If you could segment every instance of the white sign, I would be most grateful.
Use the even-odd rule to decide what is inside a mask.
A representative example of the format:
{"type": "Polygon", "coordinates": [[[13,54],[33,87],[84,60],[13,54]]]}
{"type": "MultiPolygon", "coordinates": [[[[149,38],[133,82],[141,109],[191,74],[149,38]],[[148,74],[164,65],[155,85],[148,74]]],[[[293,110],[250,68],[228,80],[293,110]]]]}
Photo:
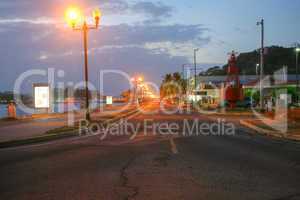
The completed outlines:
{"type": "Polygon", "coordinates": [[[285,102],[289,104],[292,103],[292,98],[290,94],[280,94],[280,99],[285,101],[285,102]]]}
{"type": "Polygon", "coordinates": [[[106,104],[108,105],[112,105],[113,103],[113,97],[111,96],[107,96],[106,99],[106,104]]]}
{"type": "Polygon", "coordinates": [[[34,86],[34,96],[35,104],[35,108],[50,108],[50,101],[49,103],[50,95],[49,96],[50,92],[49,86],[34,86]]]}

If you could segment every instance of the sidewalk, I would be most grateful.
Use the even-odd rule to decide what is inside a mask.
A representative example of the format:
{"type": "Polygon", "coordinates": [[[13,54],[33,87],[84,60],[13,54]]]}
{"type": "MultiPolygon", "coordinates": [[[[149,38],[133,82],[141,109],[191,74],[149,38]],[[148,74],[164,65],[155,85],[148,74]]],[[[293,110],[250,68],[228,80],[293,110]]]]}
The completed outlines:
{"type": "MultiPolygon", "coordinates": [[[[16,140],[20,140],[45,135],[47,131],[67,126],[68,119],[67,113],[63,114],[48,114],[36,115],[29,117],[24,118],[11,121],[1,121],[0,126],[0,142],[4,142],[16,140]]],[[[92,119],[98,121],[104,120],[112,117],[119,114],[118,113],[112,114],[108,111],[117,111],[122,107],[118,106],[106,107],[105,112],[99,112],[99,110],[92,113],[91,114],[92,119]]],[[[76,113],[74,119],[75,121],[79,121],[79,120],[84,118],[83,113],[76,113]]],[[[127,111],[133,109],[132,105],[127,111]]]]}
{"type": "Polygon", "coordinates": [[[258,119],[249,119],[247,120],[240,120],[240,124],[255,131],[256,133],[265,135],[273,137],[282,138],[296,141],[300,141],[300,122],[296,122],[290,123],[289,121],[287,132],[280,132],[273,129],[272,128],[272,123],[276,123],[270,120],[268,124],[266,124],[262,121],[258,119]]]}

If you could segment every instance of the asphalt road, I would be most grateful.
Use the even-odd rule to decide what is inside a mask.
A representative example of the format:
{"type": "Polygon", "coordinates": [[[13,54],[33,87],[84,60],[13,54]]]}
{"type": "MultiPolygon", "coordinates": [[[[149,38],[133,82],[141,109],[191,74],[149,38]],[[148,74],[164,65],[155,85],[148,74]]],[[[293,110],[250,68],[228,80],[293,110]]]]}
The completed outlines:
{"type": "MultiPolygon", "coordinates": [[[[99,135],[78,139],[68,139],[52,143],[0,150],[0,199],[26,199],[30,200],[65,199],[98,199],[140,199],[144,200],[153,199],[157,200],[166,199],[193,199],[197,200],[222,199],[289,200],[300,199],[300,147],[299,143],[277,140],[255,135],[249,134],[247,129],[237,126],[234,135],[224,136],[218,136],[209,134],[188,136],[182,136],[184,125],[183,119],[187,119],[191,124],[196,118],[201,123],[213,124],[216,119],[198,114],[183,115],[179,114],[168,115],[160,113],[152,115],[139,115],[128,121],[136,126],[138,134],[133,140],[128,139],[136,132],[130,127],[125,130],[132,135],[117,135],[125,132],[117,129],[110,136],[103,140],[99,140],[99,135]],[[143,124],[145,119],[152,120],[152,124],[168,122],[175,122],[180,125],[179,130],[172,126],[173,135],[167,134],[159,134],[143,124]]],[[[166,127],[162,127],[162,132],[166,132],[166,127]]]]}

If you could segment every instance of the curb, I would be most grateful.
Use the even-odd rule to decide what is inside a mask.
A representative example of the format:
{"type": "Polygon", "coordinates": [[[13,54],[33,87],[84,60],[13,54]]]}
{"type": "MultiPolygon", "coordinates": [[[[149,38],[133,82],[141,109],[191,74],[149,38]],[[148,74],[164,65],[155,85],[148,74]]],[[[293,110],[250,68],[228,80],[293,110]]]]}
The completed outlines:
{"type": "Polygon", "coordinates": [[[207,114],[209,115],[213,115],[228,116],[253,116],[253,114],[251,113],[234,113],[227,112],[223,113],[217,113],[207,114]]]}
{"type": "Polygon", "coordinates": [[[23,139],[7,141],[5,142],[0,142],[0,149],[11,147],[14,147],[27,145],[39,143],[51,141],[55,140],[60,139],[71,137],[78,135],[77,133],[71,132],[65,132],[67,133],[55,134],[51,134],[39,136],[23,139]]]}
{"type": "MultiPolygon", "coordinates": [[[[16,147],[21,146],[34,144],[38,143],[47,142],[55,140],[78,136],[78,133],[73,131],[67,131],[69,132],[64,132],[49,134],[47,134],[39,136],[32,137],[24,139],[20,139],[8,141],[0,142],[0,149],[2,149],[12,147],[16,147]]],[[[129,112],[111,119],[109,119],[103,122],[105,125],[109,125],[109,124],[117,121],[125,117],[128,117],[139,112],[138,111],[137,109],[134,110],[129,112]]]]}
{"type": "Polygon", "coordinates": [[[300,137],[297,137],[285,134],[281,134],[275,131],[265,129],[257,126],[251,123],[244,120],[240,120],[240,124],[255,131],[256,133],[268,136],[279,138],[287,139],[295,141],[300,141],[300,137]]]}
{"type": "Polygon", "coordinates": [[[112,123],[121,119],[125,117],[127,117],[136,113],[138,113],[138,110],[136,109],[134,110],[129,112],[124,114],[125,115],[118,116],[114,118],[110,119],[108,119],[102,123],[107,124],[112,123]]]}

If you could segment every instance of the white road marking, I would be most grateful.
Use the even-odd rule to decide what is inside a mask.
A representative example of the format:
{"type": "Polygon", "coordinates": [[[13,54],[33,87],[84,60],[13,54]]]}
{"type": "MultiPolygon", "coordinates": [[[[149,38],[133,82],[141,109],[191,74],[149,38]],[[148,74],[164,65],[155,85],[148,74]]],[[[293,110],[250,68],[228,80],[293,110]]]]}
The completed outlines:
{"type": "Polygon", "coordinates": [[[173,138],[169,138],[171,139],[169,140],[171,145],[171,150],[173,154],[178,154],[178,150],[173,138]]]}

